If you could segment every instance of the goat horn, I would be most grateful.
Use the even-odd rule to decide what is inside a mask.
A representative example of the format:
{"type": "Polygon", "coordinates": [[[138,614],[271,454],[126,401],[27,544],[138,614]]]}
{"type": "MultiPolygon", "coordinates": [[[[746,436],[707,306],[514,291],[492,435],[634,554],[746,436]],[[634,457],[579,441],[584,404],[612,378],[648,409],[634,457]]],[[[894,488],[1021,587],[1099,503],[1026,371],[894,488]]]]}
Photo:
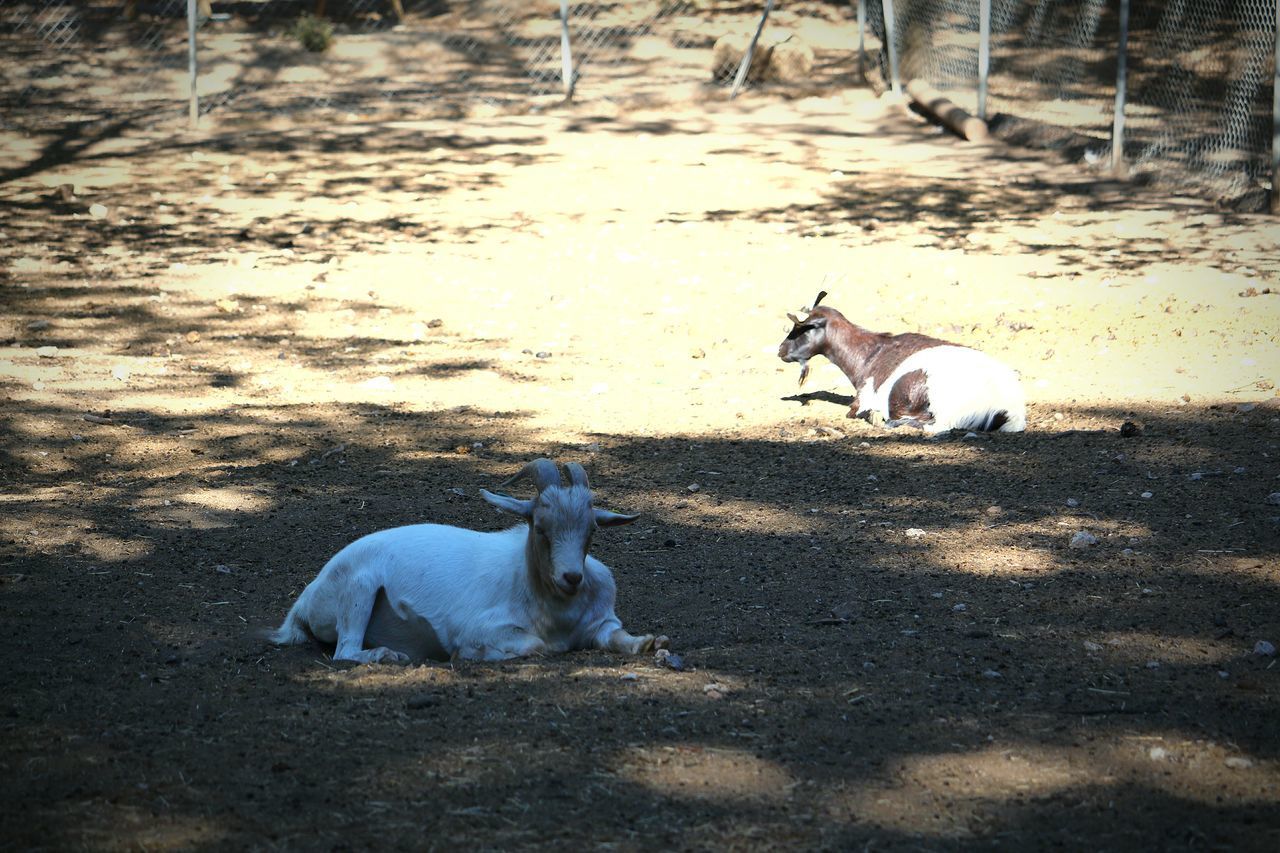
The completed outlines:
{"type": "Polygon", "coordinates": [[[564,464],[563,468],[571,486],[580,486],[590,489],[587,473],[581,464],[574,462],[564,464]]]}
{"type": "Polygon", "coordinates": [[[814,308],[816,308],[823,298],[827,295],[827,291],[821,290],[818,294],[814,301],[810,311],[814,308]]]}
{"type": "Polygon", "coordinates": [[[548,459],[542,458],[529,462],[516,474],[499,484],[499,487],[509,486],[523,478],[531,479],[539,493],[549,488],[561,485],[561,475],[554,462],[548,459]]]}

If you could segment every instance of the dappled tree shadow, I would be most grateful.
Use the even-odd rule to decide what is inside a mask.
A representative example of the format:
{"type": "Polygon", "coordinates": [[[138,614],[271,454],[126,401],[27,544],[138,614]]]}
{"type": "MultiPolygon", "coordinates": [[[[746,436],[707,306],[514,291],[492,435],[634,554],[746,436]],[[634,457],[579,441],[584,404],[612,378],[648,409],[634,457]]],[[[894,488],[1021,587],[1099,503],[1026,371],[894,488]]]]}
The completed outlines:
{"type": "Polygon", "coordinates": [[[1275,624],[1275,519],[1251,496],[1267,486],[1262,467],[1231,473],[1253,434],[1274,434],[1269,412],[1093,410],[1096,430],[931,441],[895,433],[838,441],[598,436],[594,448],[539,444],[516,412],[460,410],[427,414],[386,407],[243,407],[198,421],[145,412],[115,412],[115,424],[77,426],[77,410],[27,407],[22,420],[5,415],[0,461],[9,519],[0,564],[8,620],[5,758],[35,768],[3,785],[27,815],[6,837],[75,844],[105,831],[217,846],[264,838],[291,845],[368,838],[415,847],[425,825],[434,838],[536,844],[584,838],[679,846],[779,843],[835,846],[1015,839],[1125,847],[1159,838],[1169,847],[1249,843],[1279,829],[1270,815],[1238,800],[1216,805],[1187,789],[1187,773],[1220,771],[1223,744],[1262,763],[1276,759],[1275,674],[1248,652],[1258,633],[1275,624]],[[373,529],[427,520],[491,529],[504,525],[475,495],[536,453],[586,461],[607,505],[644,514],[638,525],[598,537],[596,552],[616,569],[625,623],[670,634],[694,671],[680,674],[598,653],[493,665],[333,668],[319,647],[273,649],[256,639],[336,548],[373,529]],[[1092,528],[1103,542],[1087,554],[1066,547],[1070,531],[1092,528]],[[69,471],[84,485],[53,505],[46,496],[69,471]],[[31,435],[31,417],[88,433],[31,435]],[[145,815],[151,837],[124,828],[130,815],[145,815]],[[1139,418],[1141,435],[1122,439],[1118,422],[1139,418]],[[922,796],[935,804],[932,819],[915,809],[922,796]],[[33,442],[59,464],[32,460],[33,442]],[[1174,775],[1166,784],[1151,766],[1161,761],[1174,775]],[[682,488],[695,475],[705,484],[695,495],[682,488]]]}

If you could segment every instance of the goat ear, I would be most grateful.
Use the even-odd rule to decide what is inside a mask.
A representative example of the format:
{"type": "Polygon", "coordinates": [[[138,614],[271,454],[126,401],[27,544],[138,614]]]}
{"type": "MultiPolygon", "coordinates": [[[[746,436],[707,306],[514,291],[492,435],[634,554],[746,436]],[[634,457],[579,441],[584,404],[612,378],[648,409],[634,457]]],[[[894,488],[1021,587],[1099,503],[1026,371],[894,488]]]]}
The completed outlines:
{"type": "Polygon", "coordinates": [[[596,508],[594,511],[594,515],[597,526],[602,527],[608,527],[624,525],[634,522],[639,518],[639,514],[621,514],[602,509],[596,508]]]}
{"type": "Polygon", "coordinates": [[[501,494],[492,493],[480,488],[480,494],[485,501],[498,509],[521,517],[527,520],[532,518],[534,501],[530,500],[523,500],[501,494]]]}

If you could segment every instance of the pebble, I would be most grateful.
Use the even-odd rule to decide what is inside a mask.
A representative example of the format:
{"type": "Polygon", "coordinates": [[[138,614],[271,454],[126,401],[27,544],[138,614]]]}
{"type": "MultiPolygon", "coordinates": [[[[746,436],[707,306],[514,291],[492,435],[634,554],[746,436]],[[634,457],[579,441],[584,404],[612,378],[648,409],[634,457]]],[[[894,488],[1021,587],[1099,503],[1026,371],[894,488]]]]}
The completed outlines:
{"type": "Polygon", "coordinates": [[[1152,761],[1162,761],[1168,758],[1169,754],[1167,750],[1162,747],[1156,746],[1149,749],[1148,754],[1152,761]]]}
{"type": "Polygon", "coordinates": [[[1103,649],[1101,645],[1093,641],[1085,640],[1082,645],[1087,652],[1099,652],[1103,649]]]}
{"type": "Polygon", "coordinates": [[[1160,668],[1161,665],[1159,661],[1151,660],[1146,663],[1146,668],[1154,670],[1160,668]]]}
{"type": "Polygon", "coordinates": [[[917,528],[908,528],[905,532],[906,537],[917,538],[926,535],[924,530],[917,528]]]}
{"type": "Polygon", "coordinates": [[[696,493],[701,490],[700,484],[696,483],[691,483],[686,487],[688,491],[692,493],[696,493]]]}
{"type": "Polygon", "coordinates": [[[991,517],[995,517],[1001,515],[1003,511],[1001,507],[997,505],[994,505],[987,507],[985,511],[987,515],[991,517]]]}
{"type": "Polygon", "coordinates": [[[1258,640],[1252,652],[1256,655],[1268,657],[1275,657],[1277,650],[1274,644],[1266,640],[1258,640]]]}
{"type": "Polygon", "coordinates": [[[1240,756],[1232,756],[1225,759],[1224,763],[1228,768],[1235,769],[1248,769],[1253,767],[1253,761],[1248,758],[1240,756]]]}
{"type": "Polygon", "coordinates": [[[963,612],[967,611],[967,605],[963,603],[958,603],[952,607],[952,612],[963,612]]]}
{"type": "Polygon", "coordinates": [[[39,319],[28,322],[25,327],[27,331],[42,331],[48,329],[51,324],[49,320],[39,319]]]}
{"type": "Polygon", "coordinates": [[[58,352],[58,347],[54,346],[42,346],[35,350],[37,356],[44,358],[52,358],[57,356],[58,352]]]}
{"type": "Polygon", "coordinates": [[[1073,498],[1067,498],[1066,503],[1067,507],[1077,507],[1081,504],[1078,499],[1071,497],[1073,498]]]}
{"type": "Polygon", "coordinates": [[[627,672],[620,676],[620,680],[629,682],[633,682],[638,681],[638,677],[637,673],[633,672],[627,672]]]}
{"type": "Polygon", "coordinates": [[[1003,678],[1003,674],[997,671],[992,669],[988,669],[982,673],[983,677],[990,679],[999,679],[1003,678]]]}
{"type": "Polygon", "coordinates": [[[100,220],[104,218],[108,215],[108,209],[106,206],[99,203],[95,203],[89,207],[89,213],[92,218],[96,220],[100,220]]]}
{"type": "Polygon", "coordinates": [[[681,656],[672,652],[668,649],[658,649],[655,653],[654,660],[658,665],[666,667],[676,671],[683,671],[685,667],[681,656]]]}
{"type": "MultiPolygon", "coordinates": [[[[1266,500],[1267,505],[1280,506],[1280,492],[1274,492],[1269,494],[1266,500]]],[[[40,354],[38,350],[38,354],[40,354]]]]}
{"type": "Polygon", "coordinates": [[[703,692],[708,698],[715,699],[719,699],[724,698],[728,691],[723,685],[713,682],[703,686],[703,692]]]}
{"type": "Polygon", "coordinates": [[[1069,542],[1069,547],[1075,549],[1084,549],[1093,547],[1097,545],[1099,541],[1097,537],[1088,531],[1080,530],[1073,534],[1069,542]]]}
{"type": "Polygon", "coordinates": [[[1141,493],[1140,497],[1144,499],[1149,499],[1153,497],[1153,493],[1149,491],[1145,491],[1141,493]]]}
{"type": "Polygon", "coordinates": [[[128,366],[124,365],[117,365],[112,368],[111,374],[114,378],[120,381],[126,381],[130,378],[131,372],[128,366]]]}

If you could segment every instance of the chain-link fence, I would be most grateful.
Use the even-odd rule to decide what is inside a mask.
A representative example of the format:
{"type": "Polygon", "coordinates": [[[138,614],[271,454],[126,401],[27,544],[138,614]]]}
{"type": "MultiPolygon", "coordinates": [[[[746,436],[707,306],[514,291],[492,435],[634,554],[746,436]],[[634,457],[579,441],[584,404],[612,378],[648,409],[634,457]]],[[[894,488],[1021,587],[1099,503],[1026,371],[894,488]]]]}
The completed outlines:
{"type": "Polygon", "coordinates": [[[895,66],[900,80],[923,79],[972,112],[980,109],[982,12],[989,8],[985,113],[1017,141],[1068,148],[1090,163],[1112,163],[1114,134],[1123,129],[1121,161],[1137,172],[1192,179],[1221,197],[1259,207],[1272,180],[1272,138],[1277,5],[1274,0],[1136,0],[1128,2],[1125,85],[1118,90],[1118,64],[1121,51],[1121,0],[865,0],[870,30],[894,49],[879,52],[874,83],[889,89],[895,66]],[[1116,103],[1122,103],[1124,121],[1116,126],[1116,103]]]}
{"type": "MultiPolygon", "coordinates": [[[[535,109],[564,98],[561,4],[555,0],[201,0],[197,35],[199,115],[223,120],[322,109],[367,113],[399,109],[417,116],[465,114],[482,104],[507,110],[535,109]]],[[[190,83],[187,71],[187,0],[0,0],[0,92],[6,125],[32,127],[64,122],[72,112],[87,120],[160,120],[185,116],[190,83]]],[[[568,27],[575,97],[656,102],[705,97],[726,87],[725,80],[713,80],[713,46],[722,35],[753,31],[763,4],[733,0],[631,0],[568,3],[568,27]]],[[[768,38],[777,41],[791,35],[812,45],[813,62],[805,68],[804,85],[819,88],[855,83],[853,9],[846,2],[795,2],[771,19],[768,38]]]]}
{"type": "MultiPolygon", "coordinates": [[[[1110,162],[1119,102],[1125,122],[1122,159],[1139,172],[1191,176],[1224,198],[1258,197],[1271,182],[1277,0],[799,0],[777,3],[763,37],[770,47],[784,41],[797,70],[786,86],[816,91],[859,83],[857,12],[864,13],[873,53],[870,82],[888,88],[892,78],[925,80],[971,111],[984,111],[1015,141],[1063,147],[1092,163],[1110,162]],[[1116,95],[1122,4],[1132,11],[1127,20],[1128,84],[1116,95]]],[[[198,0],[197,40],[199,113],[211,120],[238,120],[324,109],[363,114],[464,115],[483,108],[529,111],[558,101],[566,95],[560,0],[198,0]]],[[[184,120],[190,88],[186,0],[0,0],[0,124],[28,130],[106,122],[122,125],[184,120]]],[[[764,0],[617,0],[567,4],[574,97],[642,103],[684,102],[722,95],[728,84],[715,45],[724,36],[743,43],[759,22],[764,0]]]]}

